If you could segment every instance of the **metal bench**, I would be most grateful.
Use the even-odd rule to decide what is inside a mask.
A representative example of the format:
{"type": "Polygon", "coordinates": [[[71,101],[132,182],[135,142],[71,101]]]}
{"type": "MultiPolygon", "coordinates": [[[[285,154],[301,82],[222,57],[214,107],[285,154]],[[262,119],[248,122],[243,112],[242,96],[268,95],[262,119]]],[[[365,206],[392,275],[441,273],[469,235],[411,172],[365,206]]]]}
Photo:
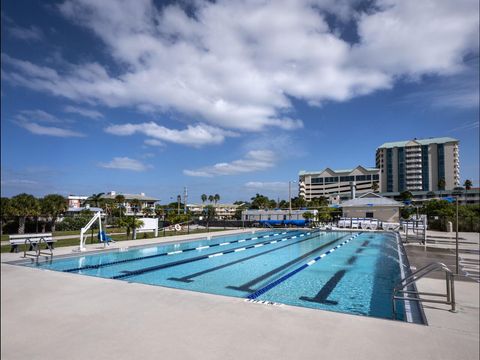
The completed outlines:
{"type": "Polygon", "coordinates": [[[56,242],[51,233],[39,233],[35,234],[27,234],[9,235],[9,241],[11,245],[11,249],[10,252],[18,253],[18,245],[25,244],[24,253],[24,257],[33,256],[37,258],[41,255],[53,256],[54,242],[56,242]],[[41,246],[42,242],[46,244],[46,249],[50,252],[41,251],[41,246]],[[34,251],[34,254],[29,254],[30,251],[34,251]],[[26,249],[28,244],[28,250],[26,249]]]}

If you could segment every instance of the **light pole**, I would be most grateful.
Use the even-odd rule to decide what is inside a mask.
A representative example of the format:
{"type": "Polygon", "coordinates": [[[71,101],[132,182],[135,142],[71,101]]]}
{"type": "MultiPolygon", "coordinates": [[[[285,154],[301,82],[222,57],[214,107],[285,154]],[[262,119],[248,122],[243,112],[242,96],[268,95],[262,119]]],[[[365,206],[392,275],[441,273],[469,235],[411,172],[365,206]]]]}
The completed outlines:
{"type": "Polygon", "coordinates": [[[459,273],[459,242],[458,229],[459,211],[458,196],[459,196],[457,193],[456,198],[456,274],[458,277],[459,273]]]}
{"type": "Polygon", "coordinates": [[[181,195],[178,195],[177,198],[177,215],[180,215],[180,209],[181,199],[181,195]]]}

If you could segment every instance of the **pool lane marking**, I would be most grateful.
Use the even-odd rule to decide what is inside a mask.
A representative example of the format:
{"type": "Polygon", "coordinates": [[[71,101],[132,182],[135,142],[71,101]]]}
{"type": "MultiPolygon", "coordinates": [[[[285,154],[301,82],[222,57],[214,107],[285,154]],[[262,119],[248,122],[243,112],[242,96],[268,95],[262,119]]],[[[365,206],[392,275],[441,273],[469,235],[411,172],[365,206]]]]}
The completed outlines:
{"type": "Polygon", "coordinates": [[[333,291],[346,273],[345,268],[336,272],[325,284],[314,297],[301,296],[299,299],[305,301],[324,304],[333,305],[337,305],[339,301],[332,300],[328,300],[328,298],[333,291]]]}
{"type": "Polygon", "coordinates": [[[143,260],[158,257],[164,256],[168,256],[182,253],[195,250],[201,250],[210,248],[218,246],[224,246],[228,244],[240,243],[241,242],[256,240],[260,238],[264,238],[287,234],[287,232],[280,232],[282,233],[277,233],[259,236],[260,237],[255,237],[237,240],[233,240],[229,242],[226,242],[218,244],[205,245],[193,248],[189,248],[181,250],[174,251],[150,255],[127,259],[113,261],[106,263],[91,265],[87,265],[79,267],[62,270],[64,272],[72,272],[91,269],[97,269],[103,267],[124,263],[143,260]]]}
{"type": "Polygon", "coordinates": [[[352,240],[359,236],[362,233],[357,233],[328,251],[321,255],[316,257],[310,261],[304,264],[292,271],[288,273],[251,294],[246,297],[249,299],[255,299],[272,289],[299,272],[310,266],[311,266],[333,252],[348,243],[352,240]]]}
{"type": "MultiPolygon", "coordinates": [[[[253,286],[264,280],[265,280],[278,273],[286,269],[291,266],[296,264],[304,259],[309,257],[316,253],[322,249],[337,242],[343,238],[344,238],[350,235],[343,235],[325,243],[308,252],[277,267],[239,286],[226,286],[230,289],[251,293],[257,290],[250,288],[253,286]]],[[[190,278],[186,276],[182,279],[186,278],[190,278]]],[[[179,279],[172,279],[175,280],[181,280],[179,279]]]]}
{"type": "MultiPolygon", "coordinates": [[[[192,279],[202,275],[222,269],[236,264],[241,263],[260,256],[273,252],[278,251],[284,248],[304,242],[310,240],[314,237],[323,234],[312,233],[312,236],[304,236],[303,239],[299,240],[276,247],[272,249],[268,250],[245,257],[226,263],[210,268],[202,270],[192,274],[189,274],[179,278],[175,277],[167,278],[170,280],[188,283],[193,282],[192,279]]],[[[246,291],[244,292],[255,291],[249,289],[245,290],[233,287],[226,286],[228,288],[232,288],[236,290],[246,291]]],[[[287,240],[285,237],[284,239],[276,241],[279,242],[283,242],[287,240]]],[[[335,242],[339,240],[338,238],[331,242],[335,242]]],[[[330,243],[324,244],[328,246],[330,243]]]]}
{"type": "MultiPolygon", "coordinates": [[[[403,280],[405,277],[404,265],[400,246],[400,242],[398,232],[395,237],[397,244],[397,249],[399,257],[399,262],[401,277],[403,280]]],[[[404,300],[406,319],[407,317],[407,322],[412,323],[413,321],[412,311],[411,306],[411,301],[409,300],[404,300]]]]}
{"type": "MultiPolygon", "coordinates": [[[[225,251],[212,254],[204,255],[186,259],[180,260],[174,262],[152,266],[136,270],[128,271],[128,270],[121,274],[115,275],[110,277],[110,279],[120,279],[132,276],[136,276],[142,274],[159,270],[192,262],[215,257],[222,256],[227,254],[234,253],[236,249],[231,249],[225,251]]],[[[243,248],[236,248],[239,249],[251,249],[258,246],[256,245],[250,245],[243,248]]],[[[294,237],[290,237],[282,238],[281,242],[289,239],[293,239],[294,237]]],[[[270,244],[272,240],[261,244],[263,245],[270,244]]],[[[318,231],[307,232],[308,236],[309,235],[318,231]]]]}

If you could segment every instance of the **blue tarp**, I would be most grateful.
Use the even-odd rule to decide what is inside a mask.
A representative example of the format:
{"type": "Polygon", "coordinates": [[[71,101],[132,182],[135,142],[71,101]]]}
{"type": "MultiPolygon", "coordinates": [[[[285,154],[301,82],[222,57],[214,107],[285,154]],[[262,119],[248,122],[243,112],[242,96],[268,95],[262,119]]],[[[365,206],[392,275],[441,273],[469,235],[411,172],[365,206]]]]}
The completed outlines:
{"type": "Polygon", "coordinates": [[[304,226],[308,224],[308,221],[304,220],[259,220],[259,223],[262,224],[268,224],[273,226],[284,225],[304,226]]]}

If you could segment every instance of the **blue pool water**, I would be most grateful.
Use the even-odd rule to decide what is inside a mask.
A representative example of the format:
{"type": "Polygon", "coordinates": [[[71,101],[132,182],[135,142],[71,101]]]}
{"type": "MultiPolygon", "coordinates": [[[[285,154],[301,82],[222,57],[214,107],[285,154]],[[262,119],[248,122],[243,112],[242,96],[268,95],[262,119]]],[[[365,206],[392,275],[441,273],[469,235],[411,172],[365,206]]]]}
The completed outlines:
{"type": "MultiPolygon", "coordinates": [[[[130,249],[126,251],[113,251],[96,254],[54,259],[53,261],[27,265],[46,269],[182,289],[272,302],[304,307],[392,319],[391,297],[393,288],[407,270],[407,266],[402,260],[402,249],[394,235],[384,233],[317,232],[276,230],[233,235],[195,241],[130,249]]],[[[400,303],[398,319],[421,323],[418,305],[405,307],[400,303]]]]}

